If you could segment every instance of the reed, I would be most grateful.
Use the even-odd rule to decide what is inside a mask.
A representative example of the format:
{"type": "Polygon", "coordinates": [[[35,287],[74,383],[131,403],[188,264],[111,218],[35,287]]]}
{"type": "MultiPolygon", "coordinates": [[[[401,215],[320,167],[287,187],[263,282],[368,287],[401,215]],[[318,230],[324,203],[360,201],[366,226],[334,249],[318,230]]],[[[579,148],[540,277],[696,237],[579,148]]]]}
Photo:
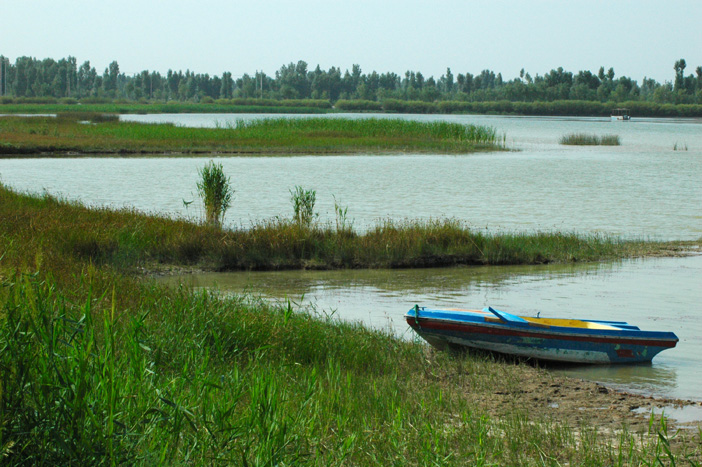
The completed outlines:
{"type": "Polygon", "coordinates": [[[567,145],[594,145],[617,146],[621,145],[619,135],[603,135],[601,136],[593,134],[575,133],[564,135],[560,140],[560,144],[567,145]]]}
{"type": "Polygon", "coordinates": [[[222,164],[214,163],[212,160],[198,171],[200,179],[197,183],[197,187],[198,193],[202,199],[205,209],[206,221],[216,227],[221,227],[222,221],[226,212],[230,206],[233,198],[234,191],[231,185],[231,179],[225,175],[222,164]]]}
{"type": "Polygon", "coordinates": [[[290,190],[291,198],[291,202],[293,206],[293,221],[305,227],[309,227],[316,216],[314,209],[316,201],[316,191],[305,189],[300,186],[296,186],[294,190],[290,190]]]}

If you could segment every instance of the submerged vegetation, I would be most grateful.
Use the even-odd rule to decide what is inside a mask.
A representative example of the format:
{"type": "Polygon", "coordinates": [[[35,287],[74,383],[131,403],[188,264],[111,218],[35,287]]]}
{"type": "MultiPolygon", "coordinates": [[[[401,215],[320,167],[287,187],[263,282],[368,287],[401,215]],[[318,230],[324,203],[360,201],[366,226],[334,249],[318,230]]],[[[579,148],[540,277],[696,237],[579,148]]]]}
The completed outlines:
{"type": "Polygon", "coordinates": [[[560,144],[565,145],[592,145],[615,146],[621,145],[619,135],[604,135],[600,136],[595,134],[574,133],[563,136],[560,140],[560,144]]]}
{"type": "Polygon", "coordinates": [[[504,138],[500,139],[495,129],[491,127],[439,122],[421,122],[395,119],[301,118],[282,118],[229,122],[217,128],[189,128],[166,124],[146,124],[115,121],[98,113],[88,114],[73,113],[50,117],[0,117],[0,154],[33,155],[44,153],[63,154],[136,154],[159,153],[297,154],[380,153],[409,152],[467,153],[479,150],[504,150],[504,138]]]}
{"type": "MultiPolygon", "coordinates": [[[[622,425],[614,435],[588,425],[588,416],[579,414],[580,424],[567,424],[553,416],[535,416],[521,398],[523,378],[547,378],[538,370],[502,363],[484,355],[454,356],[429,352],[424,345],[298,310],[291,302],[273,306],[253,297],[222,297],[213,293],[168,289],[128,273],[148,263],[237,265],[241,267],[302,267],[313,258],[324,258],[331,265],[417,265],[438,255],[449,257],[472,243],[486,259],[509,262],[531,257],[543,260],[557,253],[562,260],[586,259],[585,251],[602,249],[615,256],[634,254],[645,246],[609,240],[585,239],[567,235],[476,236],[450,221],[425,224],[383,225],[363,236],[346,229],[307,227],[291,221],[271,222],[248,231],[232,231],[123,210],[93,209],[49,196],[24,196],[0,186],[0,431],[0,457],[9,465],[69,464],[190,465],[490,465],[561,464],[582,465],[636,465],[699,458],[698,444],[682,444],[655,420],[641,431],[622,425]],[[519,250],[532,250],[520,259],[519,250]]],[[[663,244],[648,244],[657,252],[663,244]]]]}

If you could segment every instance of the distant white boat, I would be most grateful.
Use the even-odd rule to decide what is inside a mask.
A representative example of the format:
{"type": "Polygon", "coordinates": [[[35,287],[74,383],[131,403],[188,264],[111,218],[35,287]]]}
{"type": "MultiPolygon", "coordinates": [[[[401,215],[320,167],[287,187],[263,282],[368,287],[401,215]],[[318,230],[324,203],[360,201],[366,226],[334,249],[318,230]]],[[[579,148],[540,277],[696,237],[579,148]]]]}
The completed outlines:
{"type": "Polygon", "coordinates": [[[617,108],[612,110],[612,112],[611,117],[612,121],[626,121],[630,120],[629,109],[623,108],[617,108]]]}

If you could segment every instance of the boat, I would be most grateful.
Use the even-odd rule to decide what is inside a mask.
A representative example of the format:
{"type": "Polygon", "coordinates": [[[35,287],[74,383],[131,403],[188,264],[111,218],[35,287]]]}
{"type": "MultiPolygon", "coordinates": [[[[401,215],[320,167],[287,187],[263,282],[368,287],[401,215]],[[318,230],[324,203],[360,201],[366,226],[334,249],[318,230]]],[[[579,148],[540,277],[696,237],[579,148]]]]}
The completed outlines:
{"type": "Polygon", "coordinates": [[[612,121],[628,121],[630,120],[630,116],[629,109],[625,108],[617,108],[612,110],[612,112],[611,117],[612,121]]]}
{"type": "Polygon", "coordinates": [[[583,364],[641,363],[650,362],[660,351],[676,347],[679,338],[672,332],[642,331],[636,326],[620,321],[609,321],[554,318],[518,316],[489,307],[480,310],[448,309],[430,309],[417,305],[406,313],[406,322],[424,339],[438,349],[461,347],[480,349],[514,356],[547,361],[583,364]]]}

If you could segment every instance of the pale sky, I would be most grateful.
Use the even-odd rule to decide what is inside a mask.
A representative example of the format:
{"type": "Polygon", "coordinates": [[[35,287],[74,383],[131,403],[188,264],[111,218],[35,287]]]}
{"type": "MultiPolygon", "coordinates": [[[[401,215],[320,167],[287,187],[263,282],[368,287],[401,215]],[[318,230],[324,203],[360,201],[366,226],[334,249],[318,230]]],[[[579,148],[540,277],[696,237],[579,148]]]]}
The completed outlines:
{"type": "Polygon", "coordinates": [[[272,76],[282,65],[304,59],[311,71],[318,63],[325,71],[332,66],[347,70],[358,63],[364,73],[413,70],[438,79],[449,66],[454,74],[470,72],[478,75],[484,68],[502,74],[505,81],[517,77],[521,68],[533,75],[543,75],[560,66],[571,72],[613,67],[617,76],[625,75],[640,82],[647,76],[661,82],[674,80],[673,63],[682,57],[687,61],[686,76],[702,64],[702,0],[588,0],[520,0],[459,1],[371,0],[344,1],[332,0],[59,0],[0,0],[0,53],[14,62],[17,57],[52,58],[76,57],[79,65],[88,59],[100,74],[113,59],[119,63],[121,71],[130,74],[147,69],[165,73],[169,69],[217,75],[230,70],[235,77],[260,70],[272,76]]]}

